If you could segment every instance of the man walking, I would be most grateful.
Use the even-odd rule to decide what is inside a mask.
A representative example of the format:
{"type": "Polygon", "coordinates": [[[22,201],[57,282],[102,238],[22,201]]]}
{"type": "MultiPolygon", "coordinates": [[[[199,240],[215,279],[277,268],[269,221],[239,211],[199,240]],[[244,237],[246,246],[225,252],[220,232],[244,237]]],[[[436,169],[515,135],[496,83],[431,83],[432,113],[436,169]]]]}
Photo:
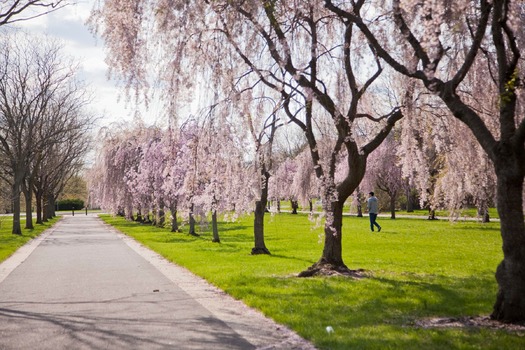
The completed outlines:
{"type": "Polygon", "coordinates": [[[376,221],[378,213],[378,200],[376,196],[375,198],[374,192],[370,192],[369,197],[367,201],[367,207],[369,214],[371,231],[374,232],[374,227],[375,225],[378,229],[378,233],[379,232],[381,231],[381,227],[376,221]]]}

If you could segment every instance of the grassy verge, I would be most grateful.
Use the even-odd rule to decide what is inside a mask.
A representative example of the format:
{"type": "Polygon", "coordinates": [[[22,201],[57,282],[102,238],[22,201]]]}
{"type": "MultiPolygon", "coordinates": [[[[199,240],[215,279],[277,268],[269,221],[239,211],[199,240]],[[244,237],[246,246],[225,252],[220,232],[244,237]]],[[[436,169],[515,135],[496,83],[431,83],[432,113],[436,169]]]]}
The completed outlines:
{"type": "Polygon", "coordinates": [[[369,232],[367,218],[348,217],[344,219],[344,260],[349,267],[366,269],[371,277],[359,281],[340,277],[299,279],[293,276],[312,264],[320,257],[322,246],[319,242],[322,229],[315,228],[305,215],[281,214],[267,217],[266,225],[266,242],[272,256],[253,256],[249,254],[253,244],[252,219],[248,217],[234,223],[221,223],[220,232],[222,244],[211,243],[211,233],[206,229],[197,237],[142,225],[105,215],[103,219],[167,258],[203,277],[235,297],[260,310],[277,321],[290,327],[322,349],[516,349],[525,347],[525,334],[500,330],[469,328],[425,329],[415,326],[415,322],[423,318],[486,315],[490,313],[497,289],[493,273],[502,256],[498,222],[484,225],[474,222],[451,223],[447,221],[432,222],[416,219],[379,220],[384,230],[374,234],[369,232]],[[326,331],[328,325],[335,331],[329,335],[326,331]]]}
{"type": "Polygon", "coordinates": [[[10,256],[19,248],[33,238],[37,237],[39,235],[45,230],[53,225],[58,219],[55,218],[44,224],[35,224],[34,229],[30,230],[25,229],[25,219],[21,219],[22,235],[16,235],[12,234],[12,217],[8,216],[0,216],[0,262],[4,261],[10,256]]]}

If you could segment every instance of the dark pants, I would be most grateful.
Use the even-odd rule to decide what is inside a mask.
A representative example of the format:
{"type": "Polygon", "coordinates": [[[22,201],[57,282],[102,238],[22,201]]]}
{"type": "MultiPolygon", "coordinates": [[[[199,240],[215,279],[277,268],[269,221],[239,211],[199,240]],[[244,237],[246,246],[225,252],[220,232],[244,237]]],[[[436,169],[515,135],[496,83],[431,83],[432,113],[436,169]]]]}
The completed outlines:
{"type": "Polygon", "coordinates": [[[375,225],[378,229],[379,230],[381,229],[380,225],[376,222],[377,214],[373,213],[369,213],[370,223],[371,231],[374,231],[374,227],[375,225]]]}

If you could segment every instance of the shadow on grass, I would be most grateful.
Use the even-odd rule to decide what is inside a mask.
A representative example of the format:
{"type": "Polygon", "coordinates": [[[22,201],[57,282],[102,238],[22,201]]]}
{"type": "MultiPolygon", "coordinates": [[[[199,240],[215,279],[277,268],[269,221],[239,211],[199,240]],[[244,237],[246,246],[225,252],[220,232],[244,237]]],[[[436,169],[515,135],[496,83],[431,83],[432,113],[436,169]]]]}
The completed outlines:
{"type": "MultiPolygon", "coordinates": [[[[428,317],[450,317],[488,315],[491,311],[492,303],[495,299],[496,288],[490,272],[479,276],[461,277],[439,276],[408,276],[404,275],[372,277],[356,280],[340,277],[317,277],[308,279],[276,277],[250,278],[243,276],[231,282],[237,283],[234,292],[249,298],[256,294],[257,307],[271,312],[279,322],[283,322],[315,342],[322,349],[381,349],[385,348],[406,349],[426,349],[484,347],[487,336],[497,331],[487,330],[473,334],[471,329],[423,329],[415,326],[415,321],[428,317]],[[336,330],[333,335],[327,337],[325,327],[331,324],[336,330]]],[[[498,348],[496,340],[491,345],[487,348],[498,348]]],[[[513,338],[511,342],[518,340],[513,338]]]]}

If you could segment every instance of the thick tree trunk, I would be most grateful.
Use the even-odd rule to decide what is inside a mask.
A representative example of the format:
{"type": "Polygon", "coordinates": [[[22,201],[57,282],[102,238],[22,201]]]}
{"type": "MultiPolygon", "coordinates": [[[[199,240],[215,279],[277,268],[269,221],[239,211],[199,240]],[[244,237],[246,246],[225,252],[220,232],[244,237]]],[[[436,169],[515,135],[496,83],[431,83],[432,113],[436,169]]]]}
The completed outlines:
{"type": "Polygon", "coordinates": [[[258,254],[270,254],[269,250],[266,248],[264,238],[264,217],[266,205],[265,201],[262,200],[256,201],[256,206],[254,216],[254,248],[252,248],[251,254],[255,255],[258,254]]]}
{"type": "Polygon", "coordinates": [[[435,215],[435,210],[430,208],[429,206],[428,211],[428,220],[435,220],[437,219],[435,215]]]}
{"type": "Polygon", "coordinates": [[[299,206],[298,203],[298,201],[294,200],[289,201],[291,202],[292,212],[291,214],[298,214],[298,210],[297,212],[299,206]]]}
{"type": "Polygon", "coordinates": [[[216,243],[220,243],[220,240],[218,230],[217,213],[215,209],[212,214],[212,227],[213,237],[212,242],[216,243]]]}
{"type": "Polygon", "coordinates": [[[48,215],[48,219],[52,218],[56,216],[56,210],[55,212],[56,205],[55,198],[53,194],[47,194],[46,197],[47,209],[48,215]]]}
{"type": "Polygon", "coordinates": [[[25,202],[26,210],[26,221],[25,228],[28,229],[34,229],[32,217],[33,217],[32,206],[32,191],[24,191],[25,202]]]}
{"type": "Polygon", "coordinates": [[[281,213],[280,199],[279,201],[278,199],[276,203],[277,209],[277,213],[281,213]]]}
{"type": "Polygon", "coordinates": [[[254,216],[254,248],[252,248],[251,254],[255,255],[258,254],[271,254],[269,250],[266,248],[264,238],[264,219],[265,211],[268,195],[268,191],[269,175],[267,172],[263,172],[264,179],[261,190],[261,197],[259,201],[256,201],[256,204],[254,216]]]}
{"type": "Polygon", "coordinates": [[[21,188],[21,184],[15,180],[14,184],[12,186],[12,193],[13,215],[13,219],[12,234],[22,235],[21,224],[21,220],[20,216],[21,212],[21,204],[20,200],[21,188]]]}
{"type": "Polygon", "coordinates": [[[504,259],[499,265],[496,272],[496,278],[499,288],[496,301],[491,316],[491,318],[501,321],[514,323],[525,321],[525,230],[522,193],[523,189],[523,176],[520,174],[512,176],[507,175],[503,171],[499,171],[498,175],[497,190],[497,206],[501,222],[501,232],[503,243],[503,247],[504,259]]]}
{"type": "Polygon", "coordinates": [[[331,208],[325,208],[327,216],[324,229],[325,237],[322,255],[319,261],[315,264],[299,274],[299,277],[308,277],[320,274],[332,274],[336,272],[347,274],[351,272],[345,264],[344,264],[342,256],[342,233],[343,203],[337,202],[331,203],[331,208]],[[331,220],[327,218],[334,218],[331,220]]]}
{"type": "Polygon", "coordinates": [[[43,222],[47,222],[49,219],[50,218],[49,213],[49,207],[47,202],[47,198],[44,194],[43,196],[42,205],[42,220],[43,222]]]}

